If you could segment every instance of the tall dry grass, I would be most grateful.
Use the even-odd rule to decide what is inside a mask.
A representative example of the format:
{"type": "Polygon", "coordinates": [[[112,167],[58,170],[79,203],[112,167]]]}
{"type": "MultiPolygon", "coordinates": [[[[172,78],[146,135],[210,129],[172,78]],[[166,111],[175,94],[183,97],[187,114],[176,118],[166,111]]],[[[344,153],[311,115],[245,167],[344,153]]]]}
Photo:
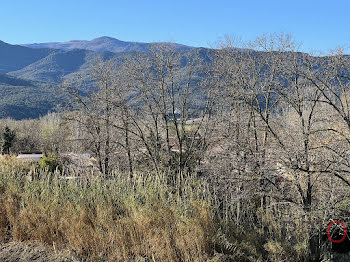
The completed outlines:
{"type": "Polygon", "coordinates": [[[0,231],[3,237],[7,231],[16,240],[20,241],[31,240],[37,240],[56,247],[73,250],[83,257],[112,261],[130,261],[143,258],[153,261],[204,261],[213,255],[212,241],[215,235],[215,226],[209,203],[209,195],[206,186],[201,185],[194,179],[187,179],[181,182],[181,186],[169,186],[163,178],[148,174],[135,175],[132,180],[128,176],[116,175],[113,179],[107,180],[96,178],[84,181],[62,179],[59,175],[41,171],[38,179],[31,180],[17,167],[22,165],[14,159],[8,159],[6,167],[0,167],[0,231]],[[8,170],[11,165],[17,169],[17,173],[8,170]]]}
{"type": "Polygon", "coordinates": [[[18,241],[38,241],[52,246],[56,249],[69,250],[81,257],[97,261],[255,261],[301,261],[305,254],[306,247],[302,231],[298,232],[297,228],[290,228],[288,238],[282,233],[283,227],[279,222],[278,212],[262,213],[257,204],[259,200],[250,199],[238,204],[228,198],[224,201],[209,192],[208,185],[193,177],[178,177],[170,184],[168,178],[151,174],[136,174],[132,179],[128,175],[116,174],[112,179],[92,178],[65,180],[58,171],[52,173],[29,164],[24,164],[12,157],[0,159],[0,239],[12,238],[18,241]]]}

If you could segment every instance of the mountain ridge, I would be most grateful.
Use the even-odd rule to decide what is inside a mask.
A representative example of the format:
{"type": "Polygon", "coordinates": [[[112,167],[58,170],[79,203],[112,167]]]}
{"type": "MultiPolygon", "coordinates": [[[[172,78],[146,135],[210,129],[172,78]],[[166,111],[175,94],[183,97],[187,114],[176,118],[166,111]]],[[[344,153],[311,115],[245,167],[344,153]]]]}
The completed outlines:
{"type": "MultiPolygon", "coordinates": [[[[132,60],[135,56],[146,58],[152,46],[158,43],[136,43],[120,41],[120,40],[108,37],[101,37],[93,41],[95,48],[99,48],[100,52],[81,48],[77,49],[70,46],[65,49],[41,48],[38,46],[35,48],[17,45],[13,45],[0,41],[0,117],[12,117],[16,119],[21,119],[31,117],[38,117],[54,109],[56,105],[64,102],[63,95],[57,96],[55,87],[64,79],[69,79],[73,74],[77,73],[84,77],[89,75],[89,68],[98,58],[104,61],[112,59],[116,66],[117,70],[125,61],[132,60]],[[116,44],[121,49],[117,52],[105,51],[100,51],[103,50],[116,48],[116,44]]],[[[217,49],[188,47],[176,43],[179,57],[180,67],[185,70],[187,66],[191,65],[190,61],[195,61],[195,66],[199,66],[198,68],[203,64],[210,63],[216,56],[217,49]]],[[[259,56],[263,56],[264,52],[257,51],[252,54],[259,56]]],[[[247,49],[233,49],[234,52],[245,52],[247,49]]],[[[319,57],[320,60],[329,59],[326,57],[319,57]]],[[[81,44],[81,40],[76,40],[77,45],[81,44]]],[[[91,40],[83,43],[91,44],[91,40]]],[[[75,41],[69,41],[70,44],[75,41]]]]}
{"type": "MultiPolygon", "coordinates": [[[[107,37],[103,37],[94,41],[95,47],[100,43],[99,51],[88,50],[83,48],[76,48],[63,50],[55,48],[35,48],[18,45],[12,45],[0,40],[0,118],[6,118],[8,117],[16,119],[37,118],[46,114],[47,112],[54,111],[57,105],[64,103],[65,99],[63,94],[58,94],[57,86],[63,78],[69,78],[72,74],[77,73],[84,75],[88,74],[89,66],[99,59],[105,61],[111,59],[115,62],[117,67],[121,65],[125,59],[130,59],[135,55],[143,51],[146,57],[152,46],[158,43],[130,43],[107,37]],[[100,50],[113,49],[117,43],[122,51],[113,52],[100,50]],[[106,41],[112,46],[106,45],[106,41]]],[[[184,62],[187,56],[195,55],[195,48],[188,47],[176,44],[179,52],[184,56],[184,62]]],[[[75,43],[81,43],[78,39],[75,43]]]]}
{"type": "Polygon", "coordinates": [[[142,52],[149,52],[153,46],[158,44],[174,46],[177,49],[185,50],[189,50],[196,47],[194,47],[176,43],[164,42],[156,42],[148,43],[144,42],[124,41],[111,37],[107,36],[103,36],[90,40],[73,40],[62,42],[33,43],[29,44],[21,44],[21,46],[38,49],[39,48],[47,48],[64,50],[68,50],[81,49],[100,52],[103,51],[107,51],[116,53],[123,52],[129,52],[133,51],[142,52]]]}
{"type": "Polygon", "coordinates": [[[4,42],[0,40],[0,73],[9,73],[7,72],[18,70],[22,68],[35,62],[36,61],[45,57],[55,50],[47,48],[34,49],[18,45],[12,45],[4,42]]]}

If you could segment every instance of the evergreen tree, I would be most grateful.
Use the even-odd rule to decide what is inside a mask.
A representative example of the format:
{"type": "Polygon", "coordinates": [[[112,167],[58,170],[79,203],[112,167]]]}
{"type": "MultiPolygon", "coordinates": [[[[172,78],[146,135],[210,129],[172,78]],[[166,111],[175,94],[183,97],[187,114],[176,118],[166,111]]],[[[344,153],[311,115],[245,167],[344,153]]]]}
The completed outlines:
{"type": "Polygon", "coordinates": [[[14,131],[12,130],[7,126],[6,126],[2,136],[3,138],[3,144],[2,148],[3,152],[7,153],[8,155],[10,152],[10,148],[12,147],[15,137],[16,136],[14,131]]]}

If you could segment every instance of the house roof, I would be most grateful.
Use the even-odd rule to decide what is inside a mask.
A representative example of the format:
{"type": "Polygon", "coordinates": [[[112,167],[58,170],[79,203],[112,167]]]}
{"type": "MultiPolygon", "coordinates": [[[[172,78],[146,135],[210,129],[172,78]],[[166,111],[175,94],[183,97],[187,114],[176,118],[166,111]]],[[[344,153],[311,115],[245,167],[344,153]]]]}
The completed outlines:
{"type": "Polygon", "coordinates": [[[33,161],[37,162],[40,161],[43,156],[42,152],[41,154],[35,153],[29,154],[31,153],[26,153],[24,154],[20,154],[16,157],[19,159],[23,161],[33,161]]]}

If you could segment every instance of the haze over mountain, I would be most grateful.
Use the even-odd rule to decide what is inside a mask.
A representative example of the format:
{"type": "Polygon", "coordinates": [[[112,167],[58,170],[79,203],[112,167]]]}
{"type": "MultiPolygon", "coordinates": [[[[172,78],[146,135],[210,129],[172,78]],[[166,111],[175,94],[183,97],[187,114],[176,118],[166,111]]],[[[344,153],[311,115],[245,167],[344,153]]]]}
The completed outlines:
{"type": "MultiPolygon", "coordinates": [[[[82,49],[101,52],[102,51],[106,51],[118,53],[119,52],[128,52],[133,51],[144,52],[148,52],[152,46],[160,43],[127,42],[119,40],[111,37],[104,36],[91,40],[74,40],[66,42],[55,42],[43,43],[23,44],[22,46],[33,48],[50,48],[64,50],[82,49]]],[[[188,50],[194,47],[173,43],[161,43],[175,46],[175,48],[184,50],[188,50]]]]}

